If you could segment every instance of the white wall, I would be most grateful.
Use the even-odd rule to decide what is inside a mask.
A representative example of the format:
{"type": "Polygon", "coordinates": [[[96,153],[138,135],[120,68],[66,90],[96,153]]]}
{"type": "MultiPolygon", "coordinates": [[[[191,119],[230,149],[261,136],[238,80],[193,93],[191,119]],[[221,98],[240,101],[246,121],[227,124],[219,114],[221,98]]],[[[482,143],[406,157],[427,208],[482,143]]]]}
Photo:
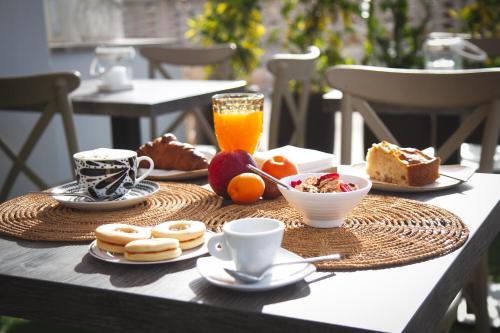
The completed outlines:
{"type": "MultiPolygon", "coordinates": [[[[24,75],[50,71],[50,56],[46,40],[42,1],[18,0],[1,0],[0,5],[0,76],[24,75]]],[[[29,165],[38,170],[43,177],[50,183],[56,182],[60,179],[69,178],[70,173],[60,160],[65,159],[63,138],[55,123],[60,119],[55,119],[50,126],[50,130],[45,133],[40,142],[35,148],[29,161],[29,165]]],[[[0,135],[16,152],[21,147],[37,117],[35,113],[0,112],[0,135]]],[[[19,194],[36,188],[22,175],[17,180],[14,191],[11,192],[11,196],[19,194]]],[[[11,164],[9,159],[2,153],[0,153],[0,184],[3,183],[11,164]]]]}

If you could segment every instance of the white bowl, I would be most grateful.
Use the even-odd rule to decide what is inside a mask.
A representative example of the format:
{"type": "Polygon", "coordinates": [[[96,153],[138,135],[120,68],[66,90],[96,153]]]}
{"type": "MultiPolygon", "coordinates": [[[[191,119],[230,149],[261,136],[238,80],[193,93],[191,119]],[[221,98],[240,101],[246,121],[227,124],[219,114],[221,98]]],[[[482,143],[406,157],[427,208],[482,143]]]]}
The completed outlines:
{"type": "MultiPolygon", "coordinates": [[[[348,213],[358,204],[369,191],[372,185],[371,181],[367,178],[359,176],[346,174],[340,174],[340,179],[345,183],[353,183],[357,185],[358,189],[350,192],[316,193],[303,192],[296,190],[290,190],[278,185],[278,188],[290,205],[302,213],[304,217],[304,223],[312,227],[319,228],[331,228],[341,226],[348,213]]],[[[304,180],[311,176],[320,177],[326,173],[304,173],[286,177],[281,179],[283,183],[290,185],[291,181],[304,180]]]]}

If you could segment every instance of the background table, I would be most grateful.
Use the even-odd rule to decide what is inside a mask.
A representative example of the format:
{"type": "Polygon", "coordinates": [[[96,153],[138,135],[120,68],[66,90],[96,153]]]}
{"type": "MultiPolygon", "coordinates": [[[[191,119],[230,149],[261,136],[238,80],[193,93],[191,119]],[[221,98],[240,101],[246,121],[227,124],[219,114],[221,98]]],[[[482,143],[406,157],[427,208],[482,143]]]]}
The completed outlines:
{"type": "Polygon", "coordinates": [[[452,299],[472,274],[477,263],[499,231],[500,207],[500,175],[477,174],[467,183],[446,191],[404,195],[409,198],[416,199],[448,209],[461,217],[470,230],[470,236],[463,247],[447,255],[419,263],[393,268],[352,272],[317,272],[308,277],[305,281],[273,291],[250,294],[215,288],[207,283],[197,272],[194,260],[164,265],[142,266],[124,266],[97,261],[87,253],[88,245],[24,241],[0,236],[0,314],[92,327],[108,331],[127,332],[131,331],[150,332],[168,331],[267,332],[329,331],[346,332],[371,330],[393,332],[430,332],[436,326],[452,299]]]}
{"type": "MultiPolygon", "coordinates": [[[[210,105],[212,96],[218,93],[239,91],[246,86],[246,82],[241,80],[237,81],[203,80],[159,80],[146,79],[132,81],[135,89],[110,93],[97,92],[98,80],[83,80],[81,86],[70,95],[75,113],[79,113],[99,115],[108,115],[112,117],[112,132],[113,146],[117,148],[136,149],[141,145],[139,119],[141,117],[155,117],[167,113],[179,110],[188,109],[193,107],[210,105]]],[[[155,125],[155,121],[151,121],[152,129],[155,125]]]]}

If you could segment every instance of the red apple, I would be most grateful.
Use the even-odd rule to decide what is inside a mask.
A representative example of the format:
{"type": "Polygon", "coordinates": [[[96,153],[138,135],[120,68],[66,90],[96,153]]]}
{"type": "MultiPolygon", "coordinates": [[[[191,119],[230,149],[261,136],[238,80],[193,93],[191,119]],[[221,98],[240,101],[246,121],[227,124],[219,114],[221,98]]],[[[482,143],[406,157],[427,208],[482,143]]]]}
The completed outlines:
{"type": "Polygon", "coordinates": [[[265,190],[263,194],[263,198],[268,199],[273,199],[278,197],[282,195],[280,191],[279,190],[277,185],[271,181],[265,178],[263,178],[265,183],[265,190]]]}
{"type": "Polygon", "coordinates": [[[227,192],[227,187],[232,178],[240,174],[247,172],[251,172],[247,167],[247,163],[256,166],[256,164],[251,155],[247,152],[243,150],[236,150],[234,151],[224,151],[217,154],[212,158],[208,168],[208,180],[210,185],[215,193],[226,198],[230,198],[227,192]]]}

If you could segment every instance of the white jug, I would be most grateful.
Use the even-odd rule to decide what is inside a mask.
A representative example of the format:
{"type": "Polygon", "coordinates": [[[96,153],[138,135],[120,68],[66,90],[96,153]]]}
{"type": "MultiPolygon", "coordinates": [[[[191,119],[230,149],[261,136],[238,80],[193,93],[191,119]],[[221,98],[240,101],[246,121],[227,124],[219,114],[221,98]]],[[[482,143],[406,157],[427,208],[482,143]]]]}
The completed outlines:
{"type": "Polygon", "coordinates": [[[132,47],[97,47],[95,50],[95,56],[91,63],[90,70],[90,75],[97,78],[101,81],[98,87],[99,90],[104,91],[115,91],[132,89],[132,61],[135,56],[135,49],[132,47]]]}
{"type": "Polygon", "coordinates": [[[465,39],[466,35],[438,32],[433,32],[428,37],[424,44],[425,65],[427,69],[441,69],[445,70],[452,69],[459,69],[463,68],[463,59],[480,62],[485,60],[487,56],[485,52],[472,43],[465,39]]]}

